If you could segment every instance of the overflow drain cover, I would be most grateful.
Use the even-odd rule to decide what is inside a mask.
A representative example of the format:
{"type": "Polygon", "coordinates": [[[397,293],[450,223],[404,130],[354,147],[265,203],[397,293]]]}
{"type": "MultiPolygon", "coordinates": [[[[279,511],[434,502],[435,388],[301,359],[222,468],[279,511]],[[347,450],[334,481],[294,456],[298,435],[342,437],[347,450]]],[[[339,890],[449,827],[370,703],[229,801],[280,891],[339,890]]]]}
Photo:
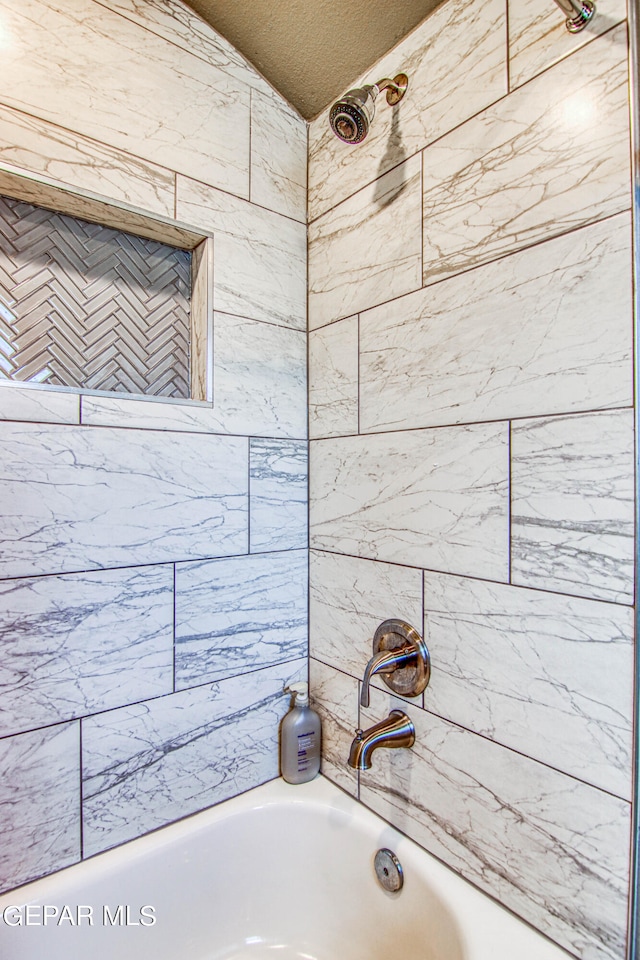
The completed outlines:
{"type": "Polygon", "coordinates": [[[374,866],[377,878],[382,887],[389,892],[396,892],[401,890],[404,880],[402,867],[400,862],[393,852],[385,847],[377,851],[374,860],[374,866]]]}

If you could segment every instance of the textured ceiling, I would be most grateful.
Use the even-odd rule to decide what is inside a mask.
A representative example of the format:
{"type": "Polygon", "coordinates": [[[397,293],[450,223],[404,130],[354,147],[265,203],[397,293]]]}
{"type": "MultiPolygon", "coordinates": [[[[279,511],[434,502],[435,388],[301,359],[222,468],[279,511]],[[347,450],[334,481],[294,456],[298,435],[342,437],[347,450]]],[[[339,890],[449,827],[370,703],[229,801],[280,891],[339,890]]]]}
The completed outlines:
{"type": "Polygon", "coordinates": [[[346,90],[354,79],[366,70],[440,4],[441,0],[399,0],[395,3],[383,3],[376,0],[245,0],[188,0],[189,5],[240,51],[306,119],[312,119],[335,98],[346,90]]]}

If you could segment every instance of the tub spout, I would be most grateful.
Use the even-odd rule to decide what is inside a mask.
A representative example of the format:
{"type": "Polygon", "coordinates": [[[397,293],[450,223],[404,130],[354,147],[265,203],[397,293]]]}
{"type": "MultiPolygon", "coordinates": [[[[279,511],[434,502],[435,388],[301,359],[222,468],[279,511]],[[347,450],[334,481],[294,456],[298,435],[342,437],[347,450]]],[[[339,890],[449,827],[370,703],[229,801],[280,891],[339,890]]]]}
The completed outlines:
{"type": "Polygon", "coordinates": [[[404,712],[399,710],[392,710],[387,718],[374,725],[365,731],[357,730],[356,735],[351,745],[348,763],[353,769],[364,770],[372,768],[371,755],[375,749],[382,747],[391,748],[412,747],[415,741],[415,729],[412,722],[404,712]]]}

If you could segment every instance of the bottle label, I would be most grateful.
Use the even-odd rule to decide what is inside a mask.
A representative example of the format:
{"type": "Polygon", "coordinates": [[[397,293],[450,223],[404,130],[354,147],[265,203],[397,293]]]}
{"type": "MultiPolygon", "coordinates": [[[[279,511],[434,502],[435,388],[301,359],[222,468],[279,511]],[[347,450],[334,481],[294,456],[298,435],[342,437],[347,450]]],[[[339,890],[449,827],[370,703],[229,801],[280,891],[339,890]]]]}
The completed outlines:
{"type": "Polygon", "coordinates": [[[309,768],[310,760],[310,755],[313,755],[315,746],[315,734],[312,730],[311,732],[300,734],[298,736],[298,772],[304,772],[309,768]]]}

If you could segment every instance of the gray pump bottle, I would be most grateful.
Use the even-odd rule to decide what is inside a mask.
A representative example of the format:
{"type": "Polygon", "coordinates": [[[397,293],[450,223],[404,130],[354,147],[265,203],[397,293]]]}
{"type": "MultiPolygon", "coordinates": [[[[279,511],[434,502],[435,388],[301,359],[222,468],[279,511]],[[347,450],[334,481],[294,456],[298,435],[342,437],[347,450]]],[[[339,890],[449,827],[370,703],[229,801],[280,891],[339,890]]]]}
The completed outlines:
{"type": "Polygon", "coordinates": [[[318,774],[320,766],[321,734],[321,721],[317,713],[309,707],[308,690],[308,683],[294,683],[284,689],[291,694],[291,708],[282,721],[280,751],[281,773],[284,780],[292,784],[300,784],[311,780],[318,774]]]}

